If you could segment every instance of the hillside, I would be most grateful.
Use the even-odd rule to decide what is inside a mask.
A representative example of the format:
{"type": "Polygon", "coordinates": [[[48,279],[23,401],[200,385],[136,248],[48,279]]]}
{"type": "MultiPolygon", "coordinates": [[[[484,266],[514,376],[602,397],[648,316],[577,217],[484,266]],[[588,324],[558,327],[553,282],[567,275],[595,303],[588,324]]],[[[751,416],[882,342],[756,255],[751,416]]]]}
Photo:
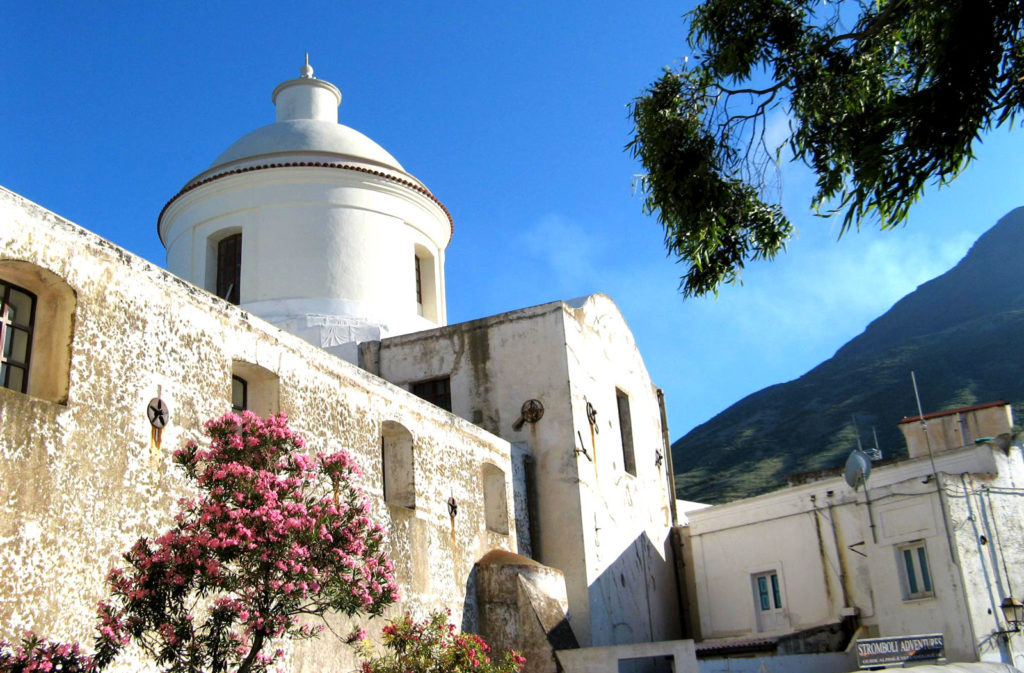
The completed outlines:
{"type": "Polygon", "coordinates": [[[906,449],[896,424],[902,417],[917,413],[909,373],[916,371],[926,412],[1000,399],[1024,406],[1024,358],[1020,357],[1020,335],[1024,333],[1024,282],[1014,261],[1024,249],[1024,207],[1010,212],[977,240],[965,257],[953,269],[917,287],[827,360],[796,380],[772,386],[746,397],[675,442],[672,447],[678,497],[689,500],[722,502],[783,487],[789,474],[841,465],[856,442],[852,414],[856,414],[862,437],[869,445],[872,426],[876,427],[880,445],[886,457],[905,455],[906,449]]]}

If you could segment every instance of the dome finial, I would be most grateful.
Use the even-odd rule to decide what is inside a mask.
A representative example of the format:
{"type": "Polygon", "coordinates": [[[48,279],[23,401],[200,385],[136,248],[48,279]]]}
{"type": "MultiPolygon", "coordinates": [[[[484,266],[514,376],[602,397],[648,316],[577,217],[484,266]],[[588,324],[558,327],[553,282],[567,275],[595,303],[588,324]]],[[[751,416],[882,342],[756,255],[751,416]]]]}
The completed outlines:
{"type": "Polygon", "coordinates": [[[313,78],[313,69],[309,63],[309,56],[307,51],[305,57],[305,65],[301,68],[300,73],[300,78],[313,78]]]}

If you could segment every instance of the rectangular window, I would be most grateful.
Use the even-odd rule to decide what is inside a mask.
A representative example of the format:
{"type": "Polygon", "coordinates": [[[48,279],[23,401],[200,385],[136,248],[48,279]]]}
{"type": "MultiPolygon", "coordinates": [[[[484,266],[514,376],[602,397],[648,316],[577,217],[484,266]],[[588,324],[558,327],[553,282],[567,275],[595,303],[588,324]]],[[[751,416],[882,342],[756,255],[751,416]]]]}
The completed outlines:
{"type": "Polygon", "coordinates": [[[0,280],[0,386],[25,393],[28,387],[28,369],[30,359],[36,296],[19,287],[0,280]]]}
{"type": "Polygon", "coordinates": [[[634,476],[637,474],[636,469],[629,401],[628,395],[619,389],[616,389],[616,395],[621,443],[623,455],[623,467],[625,471],[634,476]]]}
{"type": "Polygon", "coordinates": [[[770,572],[755,576],[755,583],[757,591],[760,610],[765,611],[780,609],[782,608],[782,602],[777,572],[770,572]]]}
{"type": "Polygon", "coordinates": [[[752,581],[756,611],[756,623],[758,632],[777,632],[789,629],[788,617],[783,607],[782,589],[778,571],[774,570],[752,575],[752,581]]]}
{"type": "Polygon", "coordinates": [[[934,595],[925,545],[923,540],[909,544],[900,546],[897,550],[899,556],[901,576],[904,594],[904,600],[910,600],[929,597],[934,595]]]}
{"type": "Polygon", "coordinates": [[[419,256],[414,256],[415,266],[416,300],[420,315],[422,315],[423,298],[422,285],[421,261],[419,256]]]}
{"type": "Polygon", "coordinates": [[[248,384],[246,380],[238,376],[232,375],[232,410],[238,412],[248,409],[248,384]]]}
{"type": "Polygon", "coordinates": [[[411,387],[411,393],[448,411],[452,411],[450,387],[450,377],[445,377],[431,380],[413,383],[411,387]]]}
{"type": "Polygon", "coordinates": [[[217,262],[216,295],[236,305],[240,303],[240,282],[242,243],[242,234],[238,233],[224,238],[217,244],[217,262]]]}

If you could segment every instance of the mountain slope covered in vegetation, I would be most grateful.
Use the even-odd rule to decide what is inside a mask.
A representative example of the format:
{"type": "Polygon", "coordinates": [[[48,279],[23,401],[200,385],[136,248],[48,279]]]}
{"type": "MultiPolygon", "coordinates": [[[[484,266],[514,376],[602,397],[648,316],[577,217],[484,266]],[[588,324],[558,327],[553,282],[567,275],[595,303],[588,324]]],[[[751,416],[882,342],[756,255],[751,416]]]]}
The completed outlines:
{"type": "Polygon", "coordinates": [[[1016,263],[1024,250],[1024,207],[1013,210],[977,240],[968,253],[955,267],[906,295],[830,358],[794,381],[771,386],[748,396],[676,441],[672,447],[678,498],[715,503],[746,497],[784,486],[788,474],[840,466],[857,443],[853,414],[865,445],[870,447],[872,426],[877,429],[879,444],[886,458],[907,454],[897,423],[903,417],[917,414],[909,372],[915,371],[920,387],[923,408],[928,412],[1002,399],[1024,408],[1024,362],[1020,346],[1024,332],[1024,280],[1016,263]]]}

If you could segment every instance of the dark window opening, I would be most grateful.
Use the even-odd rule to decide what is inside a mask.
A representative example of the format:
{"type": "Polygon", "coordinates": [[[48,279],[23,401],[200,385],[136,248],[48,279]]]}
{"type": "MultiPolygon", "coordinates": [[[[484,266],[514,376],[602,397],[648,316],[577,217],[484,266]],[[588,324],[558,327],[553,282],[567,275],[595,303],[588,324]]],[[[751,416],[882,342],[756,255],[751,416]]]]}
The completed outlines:
{"type": "Polygon", "coordinates": [[[231,402],[233,411],[240,412],[248,409],[248,384],[246,380],[238,376],[232,376],[232,398],[231,402]]]}
{"type": "Polygon", "coordinates": [[[236,305],[240,302],[240,282],[242,243],[242,234],[238,233],[227,237],[219,241],[217,248],[217,262],[216,295],[236,305]]]}
{"type": "Polygon", "coordinates": [[[28,390],[28,370],[30,358],[36,300],[35,295],[19,287],[0,280],[0,358],[0,386],[24,393],[28,390]]]}
{"type": "Polygon", "coordinates": [[[421,261],[419,256],[414,256],[415,266],[416,301],[422,315],[423,296],[422,289],[422,284],[421,261]]]}
{"type": "Polygon", "coordinates": [[[448,411],[452,411],[450,387],[450,377],[442,378],[418,382],[412,384],[411,393],[448,411]]]}
{"type": "Polygon", "coordinates": [[[631,425],[631,418],[628,395],[619,389],[616,389],[616,396],[618,412],[619,425],[623,455],[623,466],[625,471],[636,477],[636,470],[632,428],[631,425]]]}

